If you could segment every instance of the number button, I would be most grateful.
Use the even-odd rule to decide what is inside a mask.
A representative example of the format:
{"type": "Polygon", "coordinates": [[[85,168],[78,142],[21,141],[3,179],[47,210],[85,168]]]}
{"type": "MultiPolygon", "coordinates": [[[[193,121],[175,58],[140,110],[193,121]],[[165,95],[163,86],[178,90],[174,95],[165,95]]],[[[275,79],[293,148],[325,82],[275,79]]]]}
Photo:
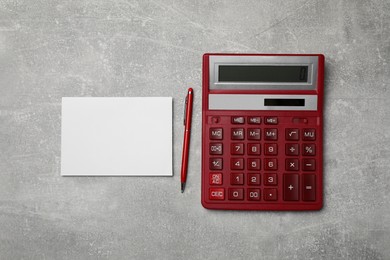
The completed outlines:
{"type": "Polygon", "coordinates": [[[250,158],[249,160],[248,158],[248,170],[260,170],[260,159],[254,159],[250,158]]]}
{"type": "Polygon", "coordinates": [[[244,198],[244,189],[229,189],[229,194],[228,196],[229,200],[243,200],[244,198]]]}
{"type": "Polygon", "coordinates": [[[242,158],[231,158],[231,169],[234,170],[243,170],[244,168],[244,159],[242,158]]]}
{"type": "Polygon", "coordinates": [[[231,139],[234,140],[244,140],[244,129],[242,128],[234,128],[232,129],[231,130],[231,139]]]}
{"type": "Polygon", "coordinates": [[[265,122],[264,123],[268,125],[274,125],[278,124],[278,118],[276,117],[265,117],[264,121],[265,119],[265,122]]]}
{"type": "Polygon", "coordinates": [[[224,188],[210,188],[209,191],[209,199],[212,200],[224,200],[225,196],[224,195],[224,188]]]}
{"type": "Polygon", "coordinates": [[[209,181],[210,185],[222,185],[222,173],[211,173],[209,176],[209,181]]]}
{"type": "Polygon", "coordinates": [[[275,174],[264,174],[264,185],[271,186],[277,185],[277,175],[275,174]]]}
{"type": "Polygon", "coordinates": [[[278,166],[277,168],[277,159],[275,159],[265,158],[264,161],[264,169],[267,170],[277,170],[278,166]]]}
{"type": "Polygon", "coordinates": [[[248,155],[260,155],[260,150],[261,152],[260,145],[261,144],[250,143],[248,145],[248,155]]]}
{"type": "Polygon", "coordinates": [[[286,129],[286,137],[285,135],[286,140],[299,140],[299,129],[295,129],[295,128],[293,129],[290,128],[286,129]]]}
{"type": "Polygon", "coordinates": [[[286,149],[285,151],[286,155],[292,156],[296,156],[299,155],[299,144],[293,143],[295,144],[289,143],[287,144],[286,145],[286,149]]]}
{"type": "Polygon", "coordinates": [[[264,143],[264,148],[266,156],[267,155],[277,155],[278,153],[277,144],[273,143],[266,143],[265,145],[264,143]]]}
{"type": "Polygon", "coordinates": [[[210,159],[209,163],[210,162],[209,166],[210,170],[222,170],[223,162],[222,158],[210,158],[210,159]]]}
{"type": "Polygon", "coordinates": [[[299,200],[299,178],[298,174],[284,174],[283,181],[283,199],[286,201],[295,201],[299,200]]]}
{"type": "Polygon", "coordinates": [[[267,140],[277,140],[278,136],[278,133],[276,128],[266,128],[265,130],[264,139],[267,140]]]}
{"type": "Polygon", "coordinates": [[[210,143],[209,151],[210,155],[222,155],[223,151],[223,144],[221,143],[210,143]]]}
{"type": "Polygon", "coordinates": [[[298,159],[294,159],[288,158],[290,159],[286,159],[286,163],[285,167],[287,171],[298,171],[299,169],[299,161],[298,159]]]}
{"type": "Polygon", "coordinates": [[[248,117],[248,123],[251,124],[261,124],[261,117],[248,117]]]}
{"type": "Polygon", "coordinates": [[[303,129],[302,140],[307,141],[315,141],[316,137],[316,133],[315,129],[303,129]]]}
{"type": "Polygon", "coordinates": [[[250,201],[259,201],[260,199],[260,189],[256,189],[250,188],[247,191],[247,199],[250,201]]]}
{"type": "Polygon", "coordinates": [[[260,185],[261,183],[260,174],[248,174],[248,185],[260,185]]]}
{"type": "Polygon", "coordinates": [[[231,146],[231,154],[234,155],[243,155],[244,153],[244,144],[242,143],[232,143],[231,146]]]}
{"type": "Polygon", "coordinates": [[[276,201],[278,196],[277,195],[277,189],[273,188],[265,188],[263,194],[264,200],[267,201],[276,201]]]}
{"type": "Polygon", "coordinates": [[[244,174],[242,173],[233,173],[232,172],[230,181],[232,185],[243,185],[244,183],[244,174]]]}
{"type": "Polygon", "coordinates": [[[259,129],[248,129],[248,140],[260,140],[261,138],[261,130],[259,129]]]}
{"type": "Polygon", "coordinates": [[[244,117],[240,116],[235,116],[237,117],[232,117],[231,120],[232,124],[244,124],[245,122],[245,121],[244,117]]]}
{"type": "Polygon", "coordinates": [[[314,159],[303,159],[302,162],[302,167],[303,171],[315,171],[316,168],[315,161],[314,159]]]}
{"type": "Polygon", "coordinates": [[[213,140],[222,140],[223,138],[223,129],[221,128],[210,128],[210,139],[213,140]]]}
{"type": "Polygon", "coordinates": [[[314,156],[316,153],[316,148],[315,144],[303,144],[302,153],[302,155],[307,156],[314,156]]]}

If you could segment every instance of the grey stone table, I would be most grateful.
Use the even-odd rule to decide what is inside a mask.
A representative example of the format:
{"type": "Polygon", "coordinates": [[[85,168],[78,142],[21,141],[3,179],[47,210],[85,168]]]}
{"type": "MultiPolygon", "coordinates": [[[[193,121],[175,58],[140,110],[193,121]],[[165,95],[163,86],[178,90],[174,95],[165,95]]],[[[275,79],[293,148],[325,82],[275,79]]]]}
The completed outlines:
{"type": "Polygon", "coordinates": [[[253,0],[233,1],[167,0],[157,1],[91,0],[69,1],[0,0],[0,259],[260,259],[339,259],[390,259],[390,63],[390,1],[315,1],[291,0],[259,1],[253,0]],[[203,208],[200,203],[201,105],[201,57],[206,52],[293,53],[323,53],[326,57],[325,103],[324,208],[318,212],[256,212],[210,211],[203,208]],[[60,176],[61,100],[62,96],[174,96],[174,177],[157,178],[127,177],[92,177],[64,178],[60,176]],[[189,176],[186,192],[182,195],[179,190],[182,136],[182,120],[184,93],[187,87],[193,87],[196,93],[189,176]]]}

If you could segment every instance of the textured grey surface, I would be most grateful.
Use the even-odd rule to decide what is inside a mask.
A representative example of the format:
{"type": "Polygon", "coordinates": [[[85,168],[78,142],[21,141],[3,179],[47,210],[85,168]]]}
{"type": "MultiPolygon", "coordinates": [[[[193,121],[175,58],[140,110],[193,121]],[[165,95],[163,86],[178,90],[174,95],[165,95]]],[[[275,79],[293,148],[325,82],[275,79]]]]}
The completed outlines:
{"type": "Polygon", "coordinates": [[[168,0],[158,1],[106,1],[84,0],[70,1],[0,0],[0,259],[182,259],[186,258],[201,259],[300,259],[309,258],[390,259],[390,101],[390,1],[259,1],[255,0],[233,1],[168,0]],[[202,208],[200,200],[201,58],[204,52],[306,53],[323,53],[326,57],[324,208],[318,212],[243,212],[209,211],[202,208]],[[60,176],[60,140],[61,100],[62,96],[174,96],[174,177],[160,178],[91,177],[65,178],[60,176]],[[183,102],[186,87],[194,87],[196,95],[189,175],[187,189],[183,195],[179,192],[183,102]]]}

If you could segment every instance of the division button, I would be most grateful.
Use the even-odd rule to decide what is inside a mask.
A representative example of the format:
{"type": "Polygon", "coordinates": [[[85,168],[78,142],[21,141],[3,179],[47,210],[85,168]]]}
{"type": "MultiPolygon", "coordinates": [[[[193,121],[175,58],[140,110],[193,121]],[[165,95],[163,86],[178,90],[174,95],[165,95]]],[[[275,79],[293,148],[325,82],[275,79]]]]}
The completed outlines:
{"type": "Polygon", "coordinates": [[[209,191],[209,199],[212,200],[224,200],[225,196],[224,192],[224,188],[210,188],[209,191]]]}
{"type": "Polygon", "coordinates": [[[315,201],[316,197],[316,193],[315,176],[314,174],[303,174],[302,177],[302,200],[307,201],[315,201]]]}
{"type": "Polygon", "coordinates": [[[295,143],[287,143],[286,146],[285,151],[286,155],[291,156],[295,156],[299,155],[299,144],[295,143]]]}
{"type": "Polygon", "coordinates": [[[283,199],[286,201],[295,201],[299,200],[299,175],[297,174],[284,174],[283,179],[283,199]]]}

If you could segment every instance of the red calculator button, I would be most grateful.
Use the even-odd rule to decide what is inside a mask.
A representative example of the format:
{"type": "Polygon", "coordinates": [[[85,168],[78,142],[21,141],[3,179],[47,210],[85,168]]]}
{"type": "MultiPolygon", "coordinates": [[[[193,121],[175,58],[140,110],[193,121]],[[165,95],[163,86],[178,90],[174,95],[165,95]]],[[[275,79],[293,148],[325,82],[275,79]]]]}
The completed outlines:
{"type": "Polygon", "coordinates": [[[248,140],[260,140],[261,138],[261,130],[259,129],[253,129],[249,128],[248,131],[248,140]]]}
{"type": "Polygon", "coordinates": [[[247,191],[247,199],[250,201],[259,201],[260,199],[260,189],[256,189],[250,188],[247,191]]]}
{"type": "Polygon", "coordinates": [[[248,123],[251,124],[261,124],[261,117],[248,117],[248,123]]]}
{"type": "Polygon", "coordinates": [[[286,140],[299,140],[299,129],[292,128],[288,128],[287,130],[286,128],[286,134],[285,136],[286,140]]]}
{"type": "Polygon", "coordinates": [[[209,181],[210,185],[222,185],[223,181],[222,177],[222,173],[211,173],[209,176],[209,181]]]}
{"type": "Polygon", "coordinates": [[[243,185],[244,183],[244,174],[242,173],[232,173],[230,177],[231,177],[230,179],[230,183],[233,185],[243,185]]]}
{"type": "Polygon", "coordinates": [[[209,191],[209,199],[212,200],[224,200],[225,196],[224,192],[224,188],[210,188],[209,191]]]}
{"type": "Polygon", "coordinates": [[[222,140],[223,138],[223,129],[221,128],[210,128],[210,139],[213,140],[222,140]]]}
{"type": "Polygon", "coordinates": [[[285,167],[287,171],[298,171],[299,169],[299,160],[297,159],[288,158],[287,160],[286,158],[286,163],[285,167]]]}
{"type": "Polygon", "coordinates": [[[231,158],[231,169],[234,170],[243,170],[244,168],[244,159],[242,158],[231,158]]]}
{"type": "Polygon", "coordinates": [[[264,185],[271,186],[277,185],[277,174],[264,174],[264,185]]]}
{"type": "Polygon", "coordinates": [[[275,159],[265,158],[264,161],[264,169],[267,170],[277,170],[278,166],[277,163],[277,159],[275,159]]]}
{"type": "Polygon", "coordinates": [[[245,122],[245,118],[241,116],[237,116],[235,117],[231,117],[231,120],[232,124],[244,124],[245,122]]]}
{"type": "Polygon", "coordinates": [[[313,159],[303,159],[302,162],[302,167],[303,171],[315,171],[316,167],[316,161],[313,159]]]}
{"type": "Polygon", "coordinates": [[[277,189],[273,188],[265,188],[263,192],[263,196],[265,201],[276,201],[278,198],[277,189]]]}
{"type": "Polygon", "coordinates": [[[274,125],[278,124],[278,118],[276,117],[265,117],[264,122],[265,124],[270,125],[274,125]]]}
{"type": "Polygon", "coordinates": [[[265,145],[264,143],[264,148],[266,156],[267,155],[277,155],[278,153],[278,149],[276,148],[278,148],[276,143],[266,143],[265,145]]]}
{"type": "Polygon", "coordinates": [[[223,144],[221,143],[210,143],[209,151],[210,155],[221,155],[223,152],[223,144]]]}
{"type": "Polygon", "coordinates": [[[307,156],[314,156],[316,153],[316,148],[315,144],[303,144],[302,147],[303,145],[302,151],[302,155],[307,156]]]}
{"type": "Polygon", "coordinates": [[[246,160],[248,161],[248,170],[260,170],[261,166],[260,168],[260,159],[254,159],[250,158],[246,160]]]}
{"type": "Polygon", "coordinates": [[[297,174],[284,174],[283,179],[283,199],[286,201],[295,201],[299,200],[299,175],[297,174]]]}
{"type": "Polygon", "coordinates": [[[260,185],[261,183],[260,174],[248,174],[248,185],[260,185]]]}
{"type": "Polygon", "coordinates": [[[248,146],[248,155],[260,155],[261,151],[260,146],[260,144],[254,143],[249,143],[248,146]]]}
{"type": "Polygon", "coordinates": [[[302,177],[302,200],[307,201],[315,201],[316,195],[315,176],[314,174],[303,174],[302,177]]]}
{"type": "Polygon", "coordinates": [[[314,141],[316,138],[316,133],[315,129],[303,129],[302,138],[302,140],[307,141],[314,141]]]}
{"type": "Polygon", "coordinates": [[[290,143],[286,144],[286,149],[285,151],[286,155],[292,156],[296,156],[299,155],[299,144],[293,143],[290,143]]]}
{"type": "Polygon", "coordinates": [[[229,189],[228,196],[229,200],[243,200],[244,198],[244,189],[229,189]]]}
{"type": "Polygon", "coordinates": [[[266,140],[277,140],[278,136],[278,132],[276,128],[267,128],[265,129],[264,138],[266,140]]]}
{"type": "Polygon", "coordinates": [[[209,165],[209,169],[212,170],[222,170],[223,166],[223,159],[221,158],[210,158],[209,165]]]}
{"type": "Polygon", "coordinates": [[[243,140],[244,138],[244,129],[242,128],[235,128],[231,129],[231,139],[234,140],[243,140]]]}
{"type": "Polygon", "coordinates": [[[231,154],[234,155],[243,155],[244,153],[244,144],[242,143],[232,143],[231,146],[231,154]]]}
{"type": "Polygon", "coordinates": [[[216,124],[220,122],[220,117],[216,116],[211,116],[213,117],[209,117],[209,122],[210,120],[211,124],[216,124]]]}

